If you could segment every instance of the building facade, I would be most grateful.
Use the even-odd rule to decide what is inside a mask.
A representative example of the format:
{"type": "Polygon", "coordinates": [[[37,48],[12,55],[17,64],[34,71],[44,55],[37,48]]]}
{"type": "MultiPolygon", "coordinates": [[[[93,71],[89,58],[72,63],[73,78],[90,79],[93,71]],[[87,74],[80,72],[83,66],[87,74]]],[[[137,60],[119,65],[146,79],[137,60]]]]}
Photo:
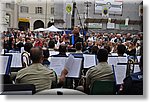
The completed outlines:
{"type": "Polygon", "coordinates": [[[9,28],[14,28],[18,29],[22,31],[33,30],[39,28],[45,28],[49,27],[54,24],[54,0],[21,0],[11,0],[13,1],[7,0],[9,1],[2,1],[1,6],[2,4],[2,9],[3,13],[2,17],[4,25],[3,23],[4,30],[5,30],[9,28]],[[5,18],[9,18],[9,22],[5,21],[5,18]]]}
{"type": "Polygon", "coordinates": [[[39,28],[46,28],[52,26],[50,25],[54,25],[59,28],[70,29],[72,28],[72,25],[80,26],[82,28],[89,31],[99,31],[104,32],[107,30],[108,32],[127,31],[142,31],[142,18],[144,17],[139,16],[139,6],[142,1],[143,0],[89,0],[5,0],[1,0],[1,5],[2,17],[1,21],[2,21],[1,25],[3,25],[3,29],[1,26],[1,29],[5,30],[8,28],[14,28],[22,30],[33,30],[39,28]],[[73,16],[73,12],[71,13],[67,13],[66,10],[66,6],[69,2],[72,6],[75,1],[76,5],[71,7],[73,8],[71,10],[75,9],[74,10],[74,18],[73,16]],[[108,9],[108,15],[103,16],[103,4],[100,2],[105,2],[106,5],[107,3],[108,9]],[[127,24],[124,23],[128,20],[127,24]],[[111,7],[115,7],[112,10],[111,7]],[[74,25],[72,22],[74,19],[74,25]],[[118,2],[116,3],[114,5],[114,2],[118,2]]]}
{"type": "Polygon", "coordinates": [[[61,5],[59,1],[60,0],[56,0],[54,5],[56,9],[55,15],[54,18],[60,18],[64,20],[64,25],[63,23],[64,28],[68,29],[71,28],[72,21],[71,20],[71,14],[66,13],[66,3],[71,3],[75,2],[76,3],[74,17],[74,25],[78,25],[83,28],[85,29],[85,28],[89,31],[97,31],[106,32],[104,31],[113,32],[121,32],[126,31],[130,32],[130,31],[134,32],[138,32],[142,31],[142,20],[140,15],[139,17],[139,6],[142,1],[142,0],[101,0],[65,0],[61,1],[61,5]],[[108,16],[103,16],[103,12],[102,14],[103,8],[103,1],[108,7],[108,16]],[[63,11],[63,12],[60,10],[61,8],[63,11]],[[59,3],[59,7],[58,5],[59,3]]]}

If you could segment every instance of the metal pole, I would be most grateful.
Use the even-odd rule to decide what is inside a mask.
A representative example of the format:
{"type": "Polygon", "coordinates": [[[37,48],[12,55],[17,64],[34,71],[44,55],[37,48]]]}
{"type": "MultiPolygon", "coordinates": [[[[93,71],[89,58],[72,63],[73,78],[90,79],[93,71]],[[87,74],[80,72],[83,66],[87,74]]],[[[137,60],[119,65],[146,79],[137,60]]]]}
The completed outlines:
{"type": "Polygon", "coordinates": [[[75,23],[75,14],[76,2],[73,2],[73,8],[71,20],[71,29],[73,30],[75,23]]]}
{"type": "Polygon", "coordinates": [[[46,4],[45,17],[45,29],[47,26],[47,0],[46,0],[46,4]]]}

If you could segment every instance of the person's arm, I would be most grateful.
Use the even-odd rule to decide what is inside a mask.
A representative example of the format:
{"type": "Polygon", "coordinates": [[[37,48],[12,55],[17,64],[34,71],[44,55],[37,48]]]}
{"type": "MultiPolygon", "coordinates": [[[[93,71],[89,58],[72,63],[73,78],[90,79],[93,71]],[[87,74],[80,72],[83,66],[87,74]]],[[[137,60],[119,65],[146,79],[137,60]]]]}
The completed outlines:
{"type": "Polygon", "coordinates": [[[63,85],[63,84],[65,80],[66,75],[68,74],[68,70],[65,68],[64,68],[61,73],[61,75],[59,79],[59,85],[63,85]]]}

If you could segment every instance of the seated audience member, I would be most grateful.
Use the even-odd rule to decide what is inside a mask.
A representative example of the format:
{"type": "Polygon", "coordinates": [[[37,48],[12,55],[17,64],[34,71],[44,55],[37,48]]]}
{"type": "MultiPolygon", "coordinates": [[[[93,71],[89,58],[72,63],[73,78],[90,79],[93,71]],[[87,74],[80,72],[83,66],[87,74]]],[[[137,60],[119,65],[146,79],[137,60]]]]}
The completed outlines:
{"type": "Polygon", "coordinates": [[[42,64],[43,65],[47,67],[49,67],[50,63],[48,59],[50,55],[49,52],[49,50],[47,49],[43,49],[43,54],[44,56],[42,64]]]}
{"type": "Polygon", "coordinates": [[[130,42],[128,48],[126,52],[127,55],[131,56],[135,56],[136,54],[136,48],[133,42],[130,42]]]}
{"type": "MultiPolygon", "coordinates": [[[[47,68],[41,64],[41,62],[43,58],[43,52],[41,48],[37,47],[36,48],[32,48],[30,52],[30,56],[33,63],[30,66],[23,69],[18,72],[16,79],[16,83],[25,84],[34,84],[36,88],[36,92],[38,92],[46,89],[50,89],[52,85],[53,80],[54,81],[57,82],[57,79],[55,74],[54,71],[47,68]]],[[[64,83],[65,77],[68,72],[67,69],[63,68],[65,69],[61,72],[61,75],[59,79],[59,83],[64,83]]]]}
{"type": "Polygon", "coordinates": [[[117,47],[117,52],[118,56],[124,56],[125,51],[126,53],[126,48],[123,44],[119,44],[117,47]]]}
{"type": "Polygon", "coordinates": [[[91,54],[93,54],[97,55],[98,50],[99,50],[98,46],[93,46],[91,50],[91,54]]]}
{"type": "Polygon", "coordinates": [[[76,53],[82,53],[82,44],[79,42],[78,41],[75,45],[76,51],[76,53]]]}
{"type": "Polygon", "coordinates": [[[58,52],[59,50],[59,54],[55,55],[52,55],[52,57],[67,57],[66,53],[67,51],[67,47],[66,49],[67,46],[65,44],[61,44],[59,47],[58,52]]]}
{"type": "Polygon", "coordinates": [[[121,85],[119,94],[130,95],[143,95],[143,56],[141,56],[139,65],[140,69],[140,72],[134,73],[129,76],[128,76],[123,80],[123,84],[121,85]]]}
{"type": "Polygon", "coordinates": [[[94,67],[89,69],[86,74],[86,87],[85,91],[87,91],[87,94],[89,90],[91,85],[92,85],[94,81],[99,80],[107,80],[114,81],[114,75],[112,67],[107,63],[108,55],[108,51],[105,49],[99,49],[98,53],[97,54],[97,58],[99,62],[98,65],[97,65],[94,67]]]}
{"type": "Polygon", "coordinates": [[[51,40],[50,42],[49,40],[48,46],[50,51],[54,51],[55,46],[55,42],[51,40]]]}
{"type": "Polygon", "coordinates": [[[110,54],[111,50],[110,46],[106,45],[104,47],[108,52],[108,56],[111,56],[111,52],[110,54]]]}

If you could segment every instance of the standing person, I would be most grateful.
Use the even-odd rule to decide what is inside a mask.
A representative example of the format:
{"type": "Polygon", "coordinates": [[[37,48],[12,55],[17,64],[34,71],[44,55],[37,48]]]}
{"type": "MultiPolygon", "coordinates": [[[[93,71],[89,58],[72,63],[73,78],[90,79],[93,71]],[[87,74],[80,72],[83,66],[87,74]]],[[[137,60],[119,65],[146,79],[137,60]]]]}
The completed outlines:
{"type": "MultiPolygon", "coordinates": [[[[80,34],[79,27],[75,26],[72,32],[73,34],[71,37],[71,43],[73,46],[74,47],[76,46],[74,45],[78,42],[84,43],[83,42],[83,38],[80,37],[80,34]]],[[[83,44],[82,43],[82,45],[83,45],[83,44]]]]}
{"type": "MultiPolygon", "coordinates": [[[[33,62],[31,66],[25,68],[19,71],[16,78],[16,83],[33,84],[34,84],[36,88],[36,92],[42,91],[43,90],[50,89],[52,85],[53,80],[54,81],[57,82],[57,78],[55,77],[57,77],[54,72],[54,71],[47,68],[41,64],[43,57],[43,52],[41,48],[37,47],[33,48],[32,48],[30,52],[30,57],[32,61],[33,62]]],[[[59,83],[63,83],[65,79],[66,74],[68,73],[67,69],[64,69],[61,73],[61,75],[59,79],[59,83]]]]}

